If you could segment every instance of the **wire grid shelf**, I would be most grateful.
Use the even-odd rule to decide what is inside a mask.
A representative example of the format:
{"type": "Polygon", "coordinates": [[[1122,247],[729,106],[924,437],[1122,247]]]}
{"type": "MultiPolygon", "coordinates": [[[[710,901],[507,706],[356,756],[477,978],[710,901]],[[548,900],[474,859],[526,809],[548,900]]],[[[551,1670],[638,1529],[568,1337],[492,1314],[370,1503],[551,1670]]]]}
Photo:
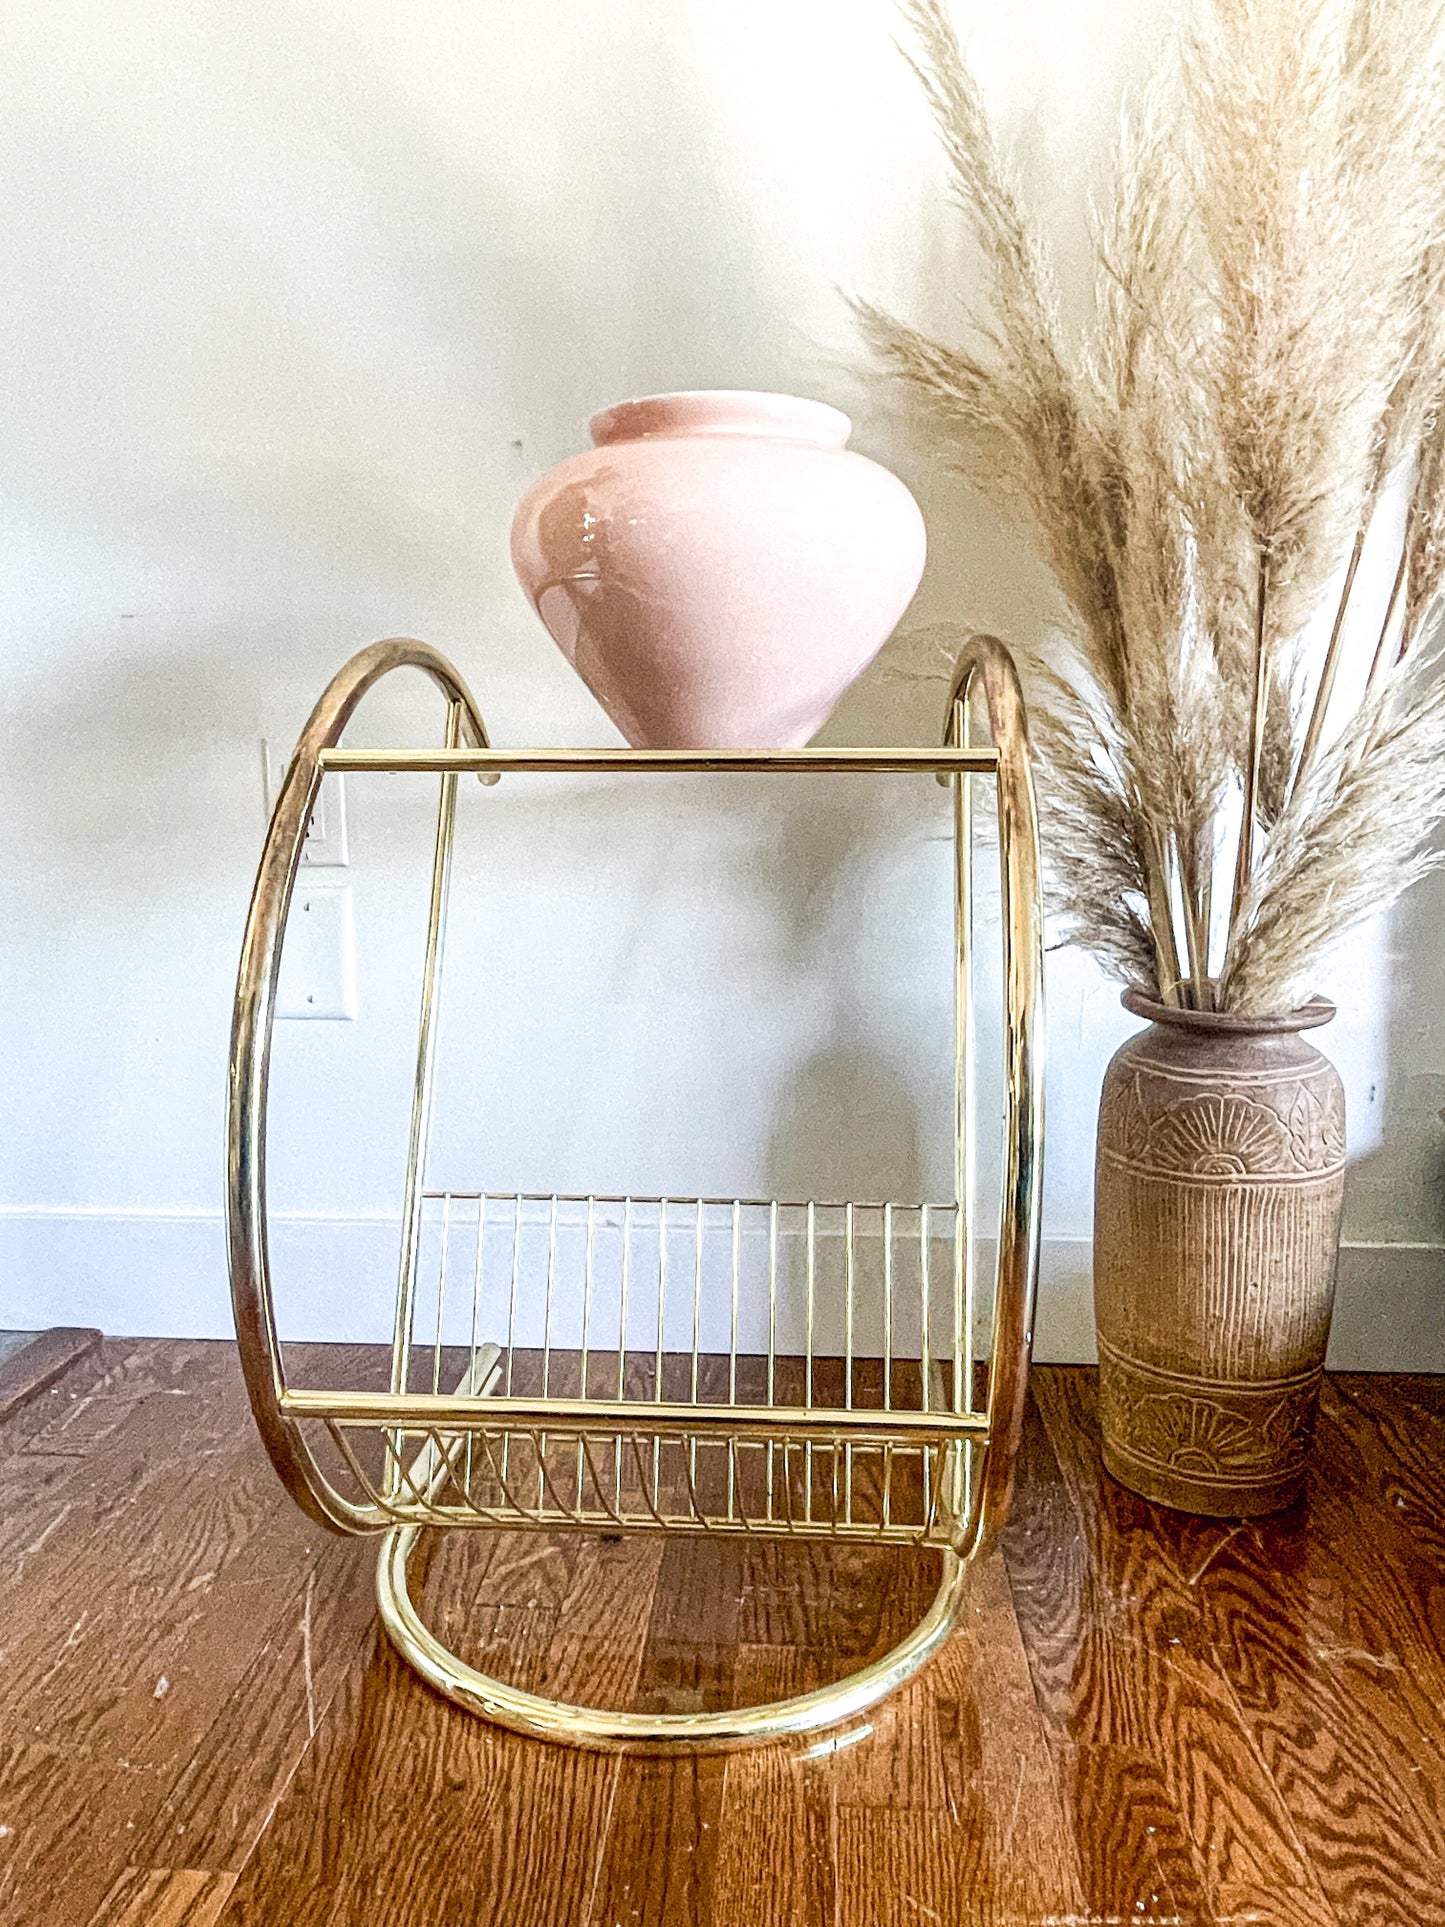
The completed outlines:
{"type": "Polygon", "coordinates": [[[955,1206],[427,1192],[399,1376],[407,1394],[438,1398],[462,1382],[478,1407],[466,1429],[414,1424],[381,1431],[369,1416],[317,1418],[355,1503],[374,1505],[397,1523],[722,1531],[947,1544],[967,1510],[980,1438],[959,1431],[983,1422],[972,1401],[974,1270],[955,1206]]]}

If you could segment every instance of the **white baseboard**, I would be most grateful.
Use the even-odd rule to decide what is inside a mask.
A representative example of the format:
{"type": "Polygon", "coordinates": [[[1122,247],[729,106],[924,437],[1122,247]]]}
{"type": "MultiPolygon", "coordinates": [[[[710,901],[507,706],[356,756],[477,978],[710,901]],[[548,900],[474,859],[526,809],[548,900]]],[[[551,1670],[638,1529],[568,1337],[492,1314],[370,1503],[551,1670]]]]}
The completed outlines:
{"type": "MultiPolygon", "coordinates": [[[[1346,1241],[1341,1249],[1335,1310],[1327,1363],[1334,1370],[1445,1372],[1445,1245],[1346,1241]]],[[[1092,1317],[1091,1240],[1048,1238],[1043,1247],[1034,1357],[1045,1363],[1095,1363],[1096,1355],[1092,1317]]]]}
{"type": "MultiPolygon", "coordinates": [[[[125,1336],[228,1337],[233,1334],[223,1225],[219,1212],[128,1210],[30,1210],[0,1207],[0,1327],[39,1329],[54,1325],[87,1326],[125,1336]]],[[[294,1336],[335,1340],[389,1337],[396,1282],[397,1231],[394,1219],[299,1217],[272,1220],[272,1261],[282,1313],[294,1336]]]]}
{"type": "MultiPolygon", "coordinates": [[[[232,1331],[221,1215],[204,1211],[78,1210],[0,1207],[0,1329],[90,1325],[113,1334],[224,1338],[232,1331]]],[[[358,1341],[390,1338],[398,1230],[392,1217],[280,1216],[273,1220],[271,1242],[281,1327],[293,1337],[358,1341]]],[[[1349,1242],[1343,1247],[1329,1364],[1336,1369],[1445,1372],[1445,1246],[1349,1242]]],[[[1089,1239],[1049,1237],[1044,1246],[1035,1355],[1042,1363],[1094,1362],[1089,1239]]]]}

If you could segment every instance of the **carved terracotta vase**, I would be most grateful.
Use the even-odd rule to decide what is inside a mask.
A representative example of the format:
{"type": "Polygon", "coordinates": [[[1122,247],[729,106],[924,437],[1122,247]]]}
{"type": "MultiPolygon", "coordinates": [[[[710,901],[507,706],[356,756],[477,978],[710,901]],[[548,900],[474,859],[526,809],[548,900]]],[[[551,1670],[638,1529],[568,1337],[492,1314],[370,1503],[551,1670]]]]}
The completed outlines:
{"type": "Polygon", "coordinates": [[[521,583],[552,637],[629,741],[640,747],[790,748],[805,744],[886,640],[917,589],[927,550],[922,514],[908,490],[890,471],[848,449],[850,418],[823,403],[767,392],[695,391],[628,401],[597,415],[590,424],[594,448],[564,461],[533,485],[514,514],[511,555],[521,583]]]}
{"type": "Polygon", "coordinates": [[[1335,1014],[1322,999],[1278,1019],[1177,1011],[1126,991],[1124,1005],[1151,1023],[1117,1052],[1105,1075],[1099,1119],[1094,1260],[1103,1455],[1112,1476],[1150,1500],[1212,1516],[1249,1516],[1286,1506],[1302,1488],[1332,1311],[1344,1169],[1344,1093],[1334,1066],[1299,1034],[1335,1014]]]}

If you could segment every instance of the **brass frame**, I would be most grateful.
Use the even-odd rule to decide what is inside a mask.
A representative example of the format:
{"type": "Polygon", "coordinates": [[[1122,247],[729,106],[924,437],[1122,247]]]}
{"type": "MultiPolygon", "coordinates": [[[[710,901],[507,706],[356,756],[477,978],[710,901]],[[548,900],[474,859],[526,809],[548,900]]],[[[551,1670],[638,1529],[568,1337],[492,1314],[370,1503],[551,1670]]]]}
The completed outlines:
{"type": "MultiPolygon", "coordinates": [[[[1011,659],[996,638],[973,637],[960,654],[948,702],[943,748],[753,750],[491,749],[477,705],[450,663],[418,641],[386,640],[360,653],[330,682],[301,735],[273,814],[252,899],[239,968],[231,1049],[227,1138],[228,1250],[239,1353],[255,1421],[282,1482],[310,1517],[340,1532],[384,1532],[376,1585],[387,1634],[422,1676],[457,1703],[526,1734],[591,1747],[660,1750],[720,1748],[806,1735],[857,1717],[925,1663],[956,1623],[967,1565],[995,1540],[1007,1508],[1025,1405],[1038,1262],[1042,1099],[1042,934],[1036,825],[1024,707],[1011,659]],[[955,792],[955,1174],[951,1392],[930,1352],[929,1207],[920,1208],[919,1409],[894,1406],[894,1207],[692,1201],[696,1241],[690,1397],[665,1399],[663,1332],[668,1204],[659,1199],[656,1368],[646,1397],[625,1394],[628,1234],[624,1229],[616,1397],[591,1397],[587,1347],[596,1199],[587,1199],[581,1388],[568,1398],[549,1390],[544,1339],[541,1395],[514,1393],[516,1253],[503,1393],[501,1348],[476,1337],[488,1195],[478,1193],[471,1360],[450,1394],[438,1386],[447,1256],[443,1239],[431,1392],[409,1390],[420,1253],[428,1207],[451,1212],[454,1199],[424,1190],[458,778],[529,772],[930,772],[955,792]],[[265,1138],[270,1054],[281,950],[308,819],[327,771],[429,772],[440,777],[389,1391],[377,1394],[289,1387],[275,1320],[267,1237],[265,1138]],[[571,1706],[520,1691],[467,1667],[426,1629],[408,1593],[407,1560],[423,1525],[525,1524],[555,1529],[571,1524],[908,1538],[940,1549],[944,1571],[932,1608],[898,1647],[848,1678],[785,1702],[713,1713],[647,1715],[571,1706]],[[1004,953],[1004,1158],[992,1331],[982,1410],[973,1403],[975,1122],[971,776],[995,777],[1004,953]],[[776,1295],[779,1210],[806,1211],[808,1284],[807,1391],[802,1403],[775,1398],[775,1335],[770,1311],[766,1398],[738,1396],[738,1231],[743,1210],[770,1212],[769,1305],[776,1295]],[[406,666],[426,673],[446,700],[446,738],[440,749],[342,749],[341,737],[360,700],[381,677],[406,666]],[[823,1404],[813,1386],[814,1213],[828,1208],[845,1213],[847,1357],[843,1404],[823,1404]],[[698,1306],[708,1208],[731,1205],[733,1306],[727,1400],[699,1395],[698,1306]],[[854,1210],[884,1214],[883,1409],[854,1405],[854,1210]],[[892,1467],[910,1457],[922,1468],[923,1515],[905,1523],[889,1514],[892,1467]],[[623,1499],[622,1443],[628,1442],[646,1484],[645,1441],[651,1446],[651,1493],[629,1509],[623,1499]],[[658,1472],[665,1451],[683,1455],[689,1498],[665,1511],[658,1472]],[[881,1467],[882,1507],[855,1506],[854,1464],[881,1467]],[[722,1451],[727,1499],[700,1497],[699,1458],[722,1451]],[[513,1447],[535,1475],[537,1500],[519,1501],[506,1469],[513,1447]],[[806,1513],[774,1507],[777,1466],[785,1489],[804,1466],[806,1513]],[[748,1508],[742,1462],[765,1463],[766,1509],[748,1508]],[[560,1495],[549,1453],[571,1452],[576,1501],[560,1495]],[[616,1452],[616,1483],[609,1501],[592,1455],[600,1443],[616,1452]],[[382,1451],[382,1474],[366,1475],[353,1446],[359,1436],[382,1451]],[[831,1504],[814,1517],[815,1472],[831,1467],[831,1504]],[[330,1476],[312,1445],[326,1437],[348,1477],[330,1476]],[[991,743],[973,745],[969,723],[980,695],[991,743]],[[584,1465],[606,1518],[584,1508],[584,1465]]],[[[550,1334],[558,1199],[552,1196],[546,1307],[550,1334]]],[[[506,1198],[520,1240],[525,1197],[506,1198]]]]}

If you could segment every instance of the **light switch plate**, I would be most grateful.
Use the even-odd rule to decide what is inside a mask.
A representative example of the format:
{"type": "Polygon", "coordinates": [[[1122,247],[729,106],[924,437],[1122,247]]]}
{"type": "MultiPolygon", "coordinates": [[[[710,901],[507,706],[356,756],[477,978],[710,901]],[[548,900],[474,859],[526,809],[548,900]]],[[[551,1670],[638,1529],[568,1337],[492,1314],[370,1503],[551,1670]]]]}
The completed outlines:
{"type": "MultiPolygon", "coordinates": [[[[344,774],[335,773],[325,777],[320,785],[301,853],[301,865],[310,868],[326,867],[339,868],[349,865],[344,774]]],[[[269,821],[288,766],[288,756],[284,748],[264,739],[262,745],[265,809],[269,821]]]]}
{"type": "Polygon", "coordinates": [[[355,935],[352,887],[348,884],[314,881],[303,876],[298,880],[288,920],[275,1009],[278,1018],[353,1020],[357,1014],[355,935]]]}

